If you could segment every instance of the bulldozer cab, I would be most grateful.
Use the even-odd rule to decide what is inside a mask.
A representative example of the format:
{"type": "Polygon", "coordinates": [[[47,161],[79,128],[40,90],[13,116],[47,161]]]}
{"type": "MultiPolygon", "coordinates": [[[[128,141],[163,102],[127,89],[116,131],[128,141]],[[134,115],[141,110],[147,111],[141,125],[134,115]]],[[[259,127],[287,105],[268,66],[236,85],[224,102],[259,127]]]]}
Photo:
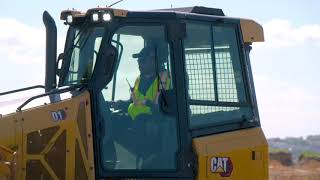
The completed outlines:
{"type": "MultiPolygon", "coordinates": [[[[41,140],[39,128],[29,127],[28,135],[24,135],[27,140],[34,138],[51,145],[41,145],[43,151],[37,150],[35,144],[26,144],[28,158],[24,158],[27,169],[26,177],[35,178],[40,177],[35,170],[28,177],[28,169],[38,168],[45,177],[85,179],[130,178],[147,179],[216,179],[227,177],[238,179],[267,179],[266,155],[267,145],[260,125],[249,56],[252,43],[263,41],[263,31],[261,26],[252,20],[226,17],[221,9],[200,7],[146,11],[131,11],[108,8],[93,8],[84,13],[70,9],[61,13],[61,18],[69,28],[64,51],[58,58],[56,69],[46,73],[49,92],[44,95],[55,96],[53,105],[48,107],[48,113],[38,110],[34,110],[44,117],[50,112],[53,120],[48,124],[55,124],[53,131],[49,128],[43,131],[56,135],[46,136],[47,140],[41,140]],[[73,97],[70,101],[57,102],[59,94],[70,90],[73,97]],[[62,159],[66,167],[57,165],[51,157],[58,157],[57,152],[64,155],[62,159]],[[38,155],[28,156],[29,147],[38,155]],[[56,74],[60,78],[56,86],[55,82],[56,74]]],[[[31,112],[23,120],[27,128],[27,117],[31,117],[31,112]]],[[[47,44],[53,39],[49,37],[47,44]]]]}
{"type": "Polygon", "coordinates": [[[254,28],[259,28],[257,24],[250,22],[253,29],[247,30],[243,25],[249,21],[231,18],[226,18],[221,10],[208,8],[194,7],[195,8],[176,9],[142,12],[130,12],[105,8],[89,10],[86,14],[74,14],[70,11],[62,14],[66,23],[70,24],[59,85],[87,84],[90,90],[93,103],[93,107],[96,167],[99,176],[148,177],[190,177],[194,175],[195,162],[191,138],[259,126],[259,122],[248,56],[252,42],[261,40],[261,34],[254,28]],[[148,59],[140,64],[141,58],[136,59],[142,49],[149,46],[155,57],[148,59]],[[146,98],[149,102],[149,106],[145,104],[137,105],[133,103],[132,91],[139,92],[139,96],[146,98]],[[148,67],[152,72],[150,77],[144,77],[141,71],[141,66],[149,61],[156,61],[153,67],[148,67]],[[115,56],[102,55],[111,49],[115,51],[115,56]],[[250,39],[244,39],[243,35],[250,36],[250,39]]]}

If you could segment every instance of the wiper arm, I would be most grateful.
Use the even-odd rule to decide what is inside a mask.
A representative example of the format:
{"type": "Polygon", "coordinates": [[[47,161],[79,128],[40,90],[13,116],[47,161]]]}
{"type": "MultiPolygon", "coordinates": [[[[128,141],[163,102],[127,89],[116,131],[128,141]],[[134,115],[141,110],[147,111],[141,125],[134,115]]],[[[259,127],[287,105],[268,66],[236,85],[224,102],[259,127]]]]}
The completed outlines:
{"type": "Polygon", "coordinates": [[[88,38],[90,33],[91,32],[87,31],[90,26],[90,22],[87,18],[85,21],[79,29],[80,29],[78,33],[77,33],[72,41],[72,46],[69,46],[68,48],[63,55],[63,59],[67,59],[69,60],[65,62],[62,68],[62,73],[61,77],[62,81],[65,81],[66,76],[68,73],[68,72],[70,69],[71,58],[69,58],[72,54],[73,50],[77,47],[80,48],[84,45],[88,38]],[[81,45],[78,46],[77,44],[84,39],[85,38],[86,38],[81,45]]]}
{"type": "Polygon", "coordinates": [[[63,58],[67,57],[69,56],[72,51],[73,53],[74,48],[78,47],[77,44],[81,41],[79,40],[83,40],[85,37],[86,39],[80,46],[79,44],[79,48],[83,47],[83,46],[87,40],[89,36],[87,35],[90,34],[88,30],[90,26],[88,25],[90,24],[89,21],[85,20],[84,24],[81,26],[79,31],[74,38],[74,41],[77,40],[75,41],[77,42],[73,42],[73,45],[67,49],[66,53],[65,53],[63,58]]]}

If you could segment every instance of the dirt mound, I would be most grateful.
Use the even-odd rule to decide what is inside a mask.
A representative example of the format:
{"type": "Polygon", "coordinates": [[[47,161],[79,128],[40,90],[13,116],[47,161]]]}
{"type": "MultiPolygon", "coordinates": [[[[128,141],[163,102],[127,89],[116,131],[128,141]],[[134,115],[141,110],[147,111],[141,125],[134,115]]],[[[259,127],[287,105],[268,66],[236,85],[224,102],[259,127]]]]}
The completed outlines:
{"type": "Polygon", "coordinates": [[[295,164],[293,164],[290,166],[283,165],[281,161],[275,160],[271,160],[270,158],[269,165],[269,180],[320,180],[320,161],[313,159],[305,158],[300,160],[295,164]]]}
{"type": "Polygon", "coordinates": [[[292,154],[289,152],[272,152],[268,154],[270,155],[269,156],[270,160],[278,161],[280,163],[285,166],[289,166],[293,165],[292,154]]]}
{"type": "MultiPolygon", "coordinates": [[[[320,158],[315,158],[307,157],[303,157],[305,158],[300,158],[298,163],[295,165],[301,168],[308,169],[314,169],[320,171],[320,158]]],[[[319,178],[320,180],[320,177],[319,178]]]]}

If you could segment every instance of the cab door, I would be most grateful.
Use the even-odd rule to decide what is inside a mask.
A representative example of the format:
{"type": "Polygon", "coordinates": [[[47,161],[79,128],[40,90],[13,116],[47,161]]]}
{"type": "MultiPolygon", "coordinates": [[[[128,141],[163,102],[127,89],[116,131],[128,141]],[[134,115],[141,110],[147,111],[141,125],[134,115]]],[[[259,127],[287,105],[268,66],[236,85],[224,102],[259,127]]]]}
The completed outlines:
{"type": "MultiPolygon", "coordinates": [[[[124,177],[128,178],[139,177],[144,178],[159,177],[167,179],[181,177],[191,177],[192,172],[191,163],[187,166],[188,162],[184,161],[186,156],[185,140],[182,141],[180,121],[183,117],[179,117],[177,112],[170,114],[163,112],[159,104],[161,100],[167,101],[177,102],[176,95],[178,92],[176,83],[177,79],[175,70],[176,62],[182,59],[180,40],[172,33],[176,33],[175,25],[170,25],[159,22],[142,23],[133,23],[133,22],[117,29],[112,36],[110,43],[118,49],[118,61],[116,65],[114,74],[110,83],[106,84],[102,90],[93,89],[93,93],[96,109],[96,113],[95,117],[97,144],[96,144],[98,164],[99,168],[98,173],[100,177],[124,177]],[[151,61],[155,61],[151,66],[147,66],[147,73],[144,68],[151,61]],[[138,99],[139,103],[134,103],[133,96],[138,99]],[[144,56],[146,49],[151,55],[144,56]],[[184,174],[187,169],[191,174],[184,174]],[[170,98],[169,94],[174,94],[170,98]]],[[[173,106],[177,106],[174,102],[173,106]]]]}
{"type": "Polygon", "coordinates": [[[198,161],[198,179],[267,179],[267,174],[268,148],[266,139],[260,126],[258,115],[254,113],[256,107],[251,100],[254,95],[250,93],[248,83],[248,73],[246,68],[248,65],[245,61],[244,51],[236,21],[231,21],[228,23],[186,22],[186,37],[183,42],[184,46],[184,60],[186,75],[185,77],[186,83],[189,128],[192,134],[194,151],[196,152],[198,161]]]}

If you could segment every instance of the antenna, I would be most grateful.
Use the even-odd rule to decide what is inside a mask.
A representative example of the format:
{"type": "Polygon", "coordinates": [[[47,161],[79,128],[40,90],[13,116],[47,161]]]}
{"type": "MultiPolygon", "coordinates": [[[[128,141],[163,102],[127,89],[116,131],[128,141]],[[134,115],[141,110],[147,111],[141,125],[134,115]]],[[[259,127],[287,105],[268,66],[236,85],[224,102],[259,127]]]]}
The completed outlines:
{"type": "Polygon", "coordinates": [[[120,0],[116,2],[111,4],[112,5],[110,5],[107,7],[111,7],[123,1],[124,0],[120,0]]]}
{"type": "Polygon", "coordinates": [[[130,84],[127,78],[126,79],[126,80],[130,88],[130,90],[132,93],[134,89],[130,84]]]}

